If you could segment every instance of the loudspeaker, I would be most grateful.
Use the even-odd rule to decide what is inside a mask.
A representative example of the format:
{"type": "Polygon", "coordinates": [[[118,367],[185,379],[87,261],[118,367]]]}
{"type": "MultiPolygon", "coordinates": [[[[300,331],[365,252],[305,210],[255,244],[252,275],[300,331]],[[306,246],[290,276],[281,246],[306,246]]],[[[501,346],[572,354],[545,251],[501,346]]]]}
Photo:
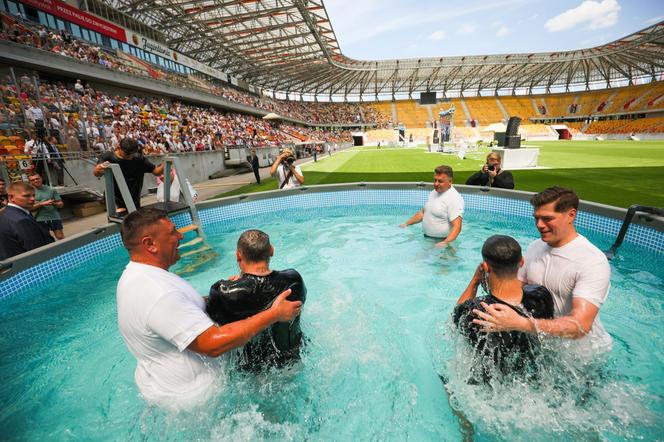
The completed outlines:
{"type": "Polygon", "coordinates": [[[517,117],[510,117],[507,126],[506,131],[506,135],[507,137],[516,136],[521,122],[521,118],[517,117]]]}
{"type": "Polygon", "coordinates": [[[495,132],[494,135],[494,140],[497,141],[499,147],[505,147],[506,136],[505,132],[495,132]]]}
{"type": "Polygon", "coordinates": [[[511,136],[507,137],[507,146],[505,146],[509,149],[519,149],[520,147],[521,139],[520,135],[515,135],[517,136],[511,136]]]}
{"type": "Polygon", "coordinates": [[[420,95],[420,104],[424,105],[425,104],[436,104],[436,92],[422,92],[420,95]]]}

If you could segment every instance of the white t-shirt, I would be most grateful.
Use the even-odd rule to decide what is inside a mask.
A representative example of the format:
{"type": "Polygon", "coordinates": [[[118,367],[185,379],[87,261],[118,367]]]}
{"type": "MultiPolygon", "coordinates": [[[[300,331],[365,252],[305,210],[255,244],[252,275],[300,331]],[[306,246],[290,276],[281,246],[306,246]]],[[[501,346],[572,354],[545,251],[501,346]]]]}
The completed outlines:
{"type": "MultiPolygon", "coordinates": [[[[531,284],[540,284],[546,287],[552,293],[554,304],[554,317],[568,316],[572,309],[572,300],[576,297],[581,298],[600,308],[606,300],[610,286],[610,267],[604,253],[591,243],[584,236],[579,235],[575,239],[561,247],[553,248],[540,239],[530,244],[525,255],[525,264],[519,271],[519,280],[531,284]]],[[[611,338],[604,328],[598,314],[595,318],[589,334],[577,341],[585,341],[595,349],[607,350],[611,348],[611,338]]]]}
{"type": "Polygon", "coordinates": [[[128,348],[137,359],[135,381],[143,397],[148,401],[167,406],[187,405],[205,400],[216,377],[211,367],[206,364],[208,357],[186,350],[190,343],[203,332],[213,325],[213,321],[205,313],[204,300],[185,280],[174,274],[157,267],[130,261],[119,280],[117,288],[118,323],[120,331],[128,348]]]}
{"type": "MultiPolygon", "coordinates": [[[[285,179],[288,172],[283,166],[284,165],[280,164],[277,169],[278,187],[282,189],[289,189],[298,187],[301,185],[300,183],[293,174],[290,178],[288,182],[282,188],[281,186],[285,179]]],[[[300,175],[302,175],[302,172],[299,166],[295,165],[295,171],[300,175]]]]}
{"type": "Polygon", "coordinates": [[[451,188],[441,194],[434,190],[429,194],[428,199],[424,207],[423,224],[423,231],[426,236],[437,238],[445,238],[449,234],[450,226],[450,222],[459,217],[463,217],[464,209],[464,200],[454,187],[449,187],[451,188]]]}

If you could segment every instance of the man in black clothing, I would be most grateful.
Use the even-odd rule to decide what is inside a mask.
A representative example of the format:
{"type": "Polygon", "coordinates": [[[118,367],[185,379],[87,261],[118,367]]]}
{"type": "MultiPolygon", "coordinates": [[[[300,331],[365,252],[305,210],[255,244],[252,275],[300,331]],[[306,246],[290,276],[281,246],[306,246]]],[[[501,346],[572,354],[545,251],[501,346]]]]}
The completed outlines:
{"type": "MultiPolygon", "coordinates": [[[[279,271],[269,270],[269,262],[274,252],[267,234],[258,230],[248,230],[241,235],[237,243],[236,257],[241,273],[226,280],[217,281],[211,288],[207,300],[206,311],[212,320],[221,325],[244,319],[269,308],[276,297],[287,289],[291,289],[288,301],[306,301],[306,288],[300,274],[294,269],[279,271]]],[[[258,369],[265,366],[281,366],[290,362],[299,360],[302,341],[302,334],[299,315],[290,323],[276,323],[255,337],[242,348],[240,367],[246,369],[258,369]]]]}
{"type": "Polygon", "coordinates": [[[26,252],[53,242],[54,240],[49,234],[32,216],[30,211],[35,203],[35,190],[30,184],[20,181],[11,184],[8,189],[8,205],[0,213],[0,261],[26,252]]]}
{"type": "Polygon", "coordinates": [[[256,179],[256,184],[260,184],[261,180],[260,179],[259,166],[259,162],[255,148],[254,147],[251,151],[251,166],[256,179]]]}
{"type": "Polygon", "coordinates": [[[466,185],[473,185],[493,187],[507,189],[514,189],[514,179],[511,172],[501,169],[502,158],[500,154],[495,152],[492,152],[487,155],[485,163],[480,171],[470,176],[466,181],[466,185]]]}
{"type": "Polygon", "coordinates": [[[513,331],[509,332],[487,333],[480,331],[480,326],[472,322],[474,318],[473,309],[485,310],[480,303],[493,304],[498,303],[506,305],[523,317],[553,319],[553,301],[551,293],[544,286],[534,285],[524,285],[517,277],[518,269],[524,264],[521,249],[517,241],[508,236],[494,235],[486,240],[482,249],[483,262],[479,265],[470,283],[458,300],[453,315],[453,320],[458,329],[469,341],[483,359],[473,374],[483,380],[491,376],[491,369],[485,359],[492,359],[496,367],[504,374],[511,372],[521,372],[528,367],[528,362],[532,360],[538,347],[537,337],[526,333],[513,331]],[[477,289],[481,284],[487,295],[476,299],[477,289]]]}
{"type": "MultiPolygon", "coordinates": [[[[94,176],[98,177],[102,177],[106,168],[111,163],[119,164],[126,182],[133,201],[137,209],[140,207],[140,198],[143,185],[144,173],[151,173],[156,176],[160,176],[163,174],[164,164],[156,166],[144,157],[136,140],[129,138],[124,138],[114,152],[103,152],[98,159],[98,163],[93,171],[94,176]]],[[[115,182],[114,187],[116,205],[118,209],[116,215],[124,216],[127,212],[126,204],[123,199],[117,184],[115,182]]]]}

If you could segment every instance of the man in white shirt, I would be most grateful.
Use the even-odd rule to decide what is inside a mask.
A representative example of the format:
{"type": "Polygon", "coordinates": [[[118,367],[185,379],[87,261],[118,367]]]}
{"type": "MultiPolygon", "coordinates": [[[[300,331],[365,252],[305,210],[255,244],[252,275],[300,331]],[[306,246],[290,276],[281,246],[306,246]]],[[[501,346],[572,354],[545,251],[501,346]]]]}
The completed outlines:
{"type": "Polygon", "coordinates": [[[147,401],[170,407],[184,406],[202,402],[207,399],[216,376],[209,363],[209,357],[216,357],[245,344],[253,337],[274,323],[291,321],[299,315],[302,302],[288,302],[289,289],[277,297],[271,307],[243,320],[218,326],[205,314],[205,301],[188,282],[167,270],[179,259],[178,245],[183,236],[163,211],[143,208],[127,216],[121,227],[122,240],[130,255],[130,261],[119,280],[117,288],[118,324],[125,343],[137,360],[135,378],[139,391],[147,401]]]}
{"type": "Polygon", "coordinates": [[[464,209],[464,202],[462,197],[452,185],[453,181],[453,170],[450,166],[441,165],[434,170],[434,189],[430,194],[424,207],[404,223],[399,226],[403,228],[423,221],[423,231],[425,236],[443,239],[435,247],[445,247],[456,239],[461,232],[464,209]]]}
{"type": "Polygon", "coordinates": [[[295,153],[290,149],[286,148],[282,152],[276,159],[271,168],[271,175],[277,178],[279,189],[290,189],[298,187],[304,184],[304,177],[299,166],[294,165],[295,159],[295,153]]]}
{"type": "Polygon", "coordinates": [[[552,294],[554,301],[554,319],[532,319],[521,317],[508,307],[498,305],[484,306],[486,313],[474,309],[478,318],[473,321],[481,325],[486,332],[519,331],[544,334],[583,341],[584,347],[593,353],[609,350],[611,346],[611,338],[603,327],[599,317],[599,310],[607,298],[610,285],[610,267],[604,253],[576,231],[574,226],[579,200],[573,190],[553,186],[535,195],[531,200],[534,210],[534,218],[541,237],[529,245],[525,258],[525,264],[520,271],[519,278],[523,283],[544,285],[552,294]]]}

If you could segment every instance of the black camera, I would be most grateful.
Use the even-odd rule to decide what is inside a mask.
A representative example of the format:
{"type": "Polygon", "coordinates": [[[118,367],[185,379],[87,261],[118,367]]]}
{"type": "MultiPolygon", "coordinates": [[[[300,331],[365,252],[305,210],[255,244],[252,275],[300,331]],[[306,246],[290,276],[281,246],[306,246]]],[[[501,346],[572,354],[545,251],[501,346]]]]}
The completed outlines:
{"type": "Polygon", "coordinates": [[[283,162],[287,163],[288,166],[291,166],[295,161],[295,157],[291,156],[290,156],[283,158],[283,162]]]}
{"type": "Polygon", "coordinates": [[[495,166],[493,165],[488,165],[487,169],[489,170],[487,171],[495,171],[495,166]]]}

